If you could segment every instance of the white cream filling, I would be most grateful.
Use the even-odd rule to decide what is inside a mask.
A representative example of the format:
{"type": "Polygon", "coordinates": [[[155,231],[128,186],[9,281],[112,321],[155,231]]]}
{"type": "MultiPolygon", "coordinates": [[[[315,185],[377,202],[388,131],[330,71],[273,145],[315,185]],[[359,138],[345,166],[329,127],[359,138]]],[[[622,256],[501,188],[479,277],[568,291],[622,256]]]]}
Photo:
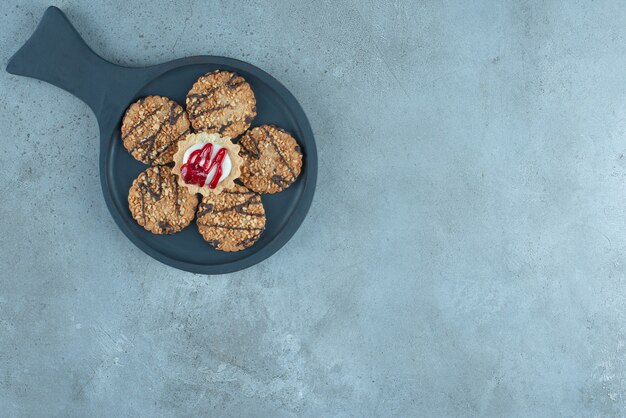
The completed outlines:
{"type": "MultiPolygon", "coordinates": [[[[232,164],[231,160],[227,151],[221,165],[222,169],[222,173],[218,182],[218,183],[224,180],[229,174],[232,168],[232,164]]],[[[197,150],[201,150],[206,144],[202,143],[200,144],[196,144],[187,149],[184,154],[183,159],[183,164],[187,163],[192,153],[197,150]]],[[[208,173],[205,181],[205,185],[208,185],[211,181],[217,169],[217,165],[214,165],[208,173]]],[[[217,144],[213,144],[212,154],[208,157],[210,161],[215,157],[218,151],[224,147],[217,144]]],[[[205,162],[204,157],[199,163],[202,166],[205,162]]]]}

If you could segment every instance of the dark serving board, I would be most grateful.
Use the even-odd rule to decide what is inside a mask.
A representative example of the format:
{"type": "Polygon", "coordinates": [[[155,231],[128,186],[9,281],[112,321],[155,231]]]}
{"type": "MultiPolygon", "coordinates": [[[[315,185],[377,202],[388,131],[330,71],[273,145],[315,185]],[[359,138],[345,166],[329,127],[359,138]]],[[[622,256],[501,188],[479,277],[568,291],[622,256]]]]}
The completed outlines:
{"type": "Polygon", "coordinates": [[[7,67],[9,73],[31,77],[45,81],[66,90],[87,103],[97,117],[100,131],[100,176],[103,195],[109,210],[118,226],[135,245],[154,258],[173,267],[197,273],[214,274],[229,273],[249,267],[274,254],[291,238],[303,221],[312,202],[317,176],[317,153],[313,134],[305,113],[292,94],[274,78],[253,65],[233,59],[213,56],[199,56],[184,58],[145,68],[132,68],[115,65],[101,58],[87,46],[62,11],[50,6],[32,36],[10,60],[7,67]],[[139,98],[148,95],[164,95],[184,105],[186,93],[198,77],[215,69],[234,71],[245,77],[255,92],[258,114],[251,126],[274,123],[289,131],[300,144],[304,157],[302,172],[297,181],[286,190],[278,194],[261,196],[267,215],[266,230],[256,244],[243,251],[231,253],[217,251],[204,242],[194,223],[175,235],[153,235],[137,224],[130,214],[127,202],[128,191],[133,180],[147,167],[133,158],[124,148],[120,136],[121,119],[127,107],[139,98]]]}

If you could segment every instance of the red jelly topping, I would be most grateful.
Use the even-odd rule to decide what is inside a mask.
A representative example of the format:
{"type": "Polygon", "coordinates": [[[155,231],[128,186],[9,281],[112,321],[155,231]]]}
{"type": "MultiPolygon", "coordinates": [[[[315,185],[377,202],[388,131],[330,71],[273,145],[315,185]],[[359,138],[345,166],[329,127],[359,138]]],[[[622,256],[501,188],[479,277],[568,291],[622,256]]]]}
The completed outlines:
{"type": "Polygon", "coordinates": [[[215,173],[207,186],[213,190],[218,183],[222,174],[222,163],[227,153],[227,148],[220,148],[212,160],[211,157],[213,150],[213,143],[207,143],[203,148],[193,151],[186,162],[181,168],[181,173],[184,181],[188,184],[193,184],[204,187],[208,174],[215,165],[216,167],[215,173]]]}

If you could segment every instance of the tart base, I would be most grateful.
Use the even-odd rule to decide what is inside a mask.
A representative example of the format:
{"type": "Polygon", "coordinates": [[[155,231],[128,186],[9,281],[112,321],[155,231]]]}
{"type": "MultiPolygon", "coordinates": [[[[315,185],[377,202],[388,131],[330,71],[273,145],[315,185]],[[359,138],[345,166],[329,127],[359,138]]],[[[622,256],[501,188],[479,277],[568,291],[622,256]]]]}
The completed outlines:
{"type": "Polygon", "coordinates": [[[177,151],[174,155],[174,166],[171,173],[175,174],[179,185],[186,188],[191,193],[199,193],[205,196],[213,195],[221,193],[225,189],[234,187],[234,180],[240,177],[241,170],[240,170],[243,160],[239,155],[240,147],[232,142],[228,139],[214,133],[200,132],[201,133],[189,134],[179,142],[177,151]],[[205,144],[209,142],[220,146],[226,148],[232,165],[231,170],[227,177],[218,183],[214,189],[210,189],[208,185],[201,186],[186,183],[183,179],[181,172],[185,152],[194,145],[199,144],[205,144]]]}

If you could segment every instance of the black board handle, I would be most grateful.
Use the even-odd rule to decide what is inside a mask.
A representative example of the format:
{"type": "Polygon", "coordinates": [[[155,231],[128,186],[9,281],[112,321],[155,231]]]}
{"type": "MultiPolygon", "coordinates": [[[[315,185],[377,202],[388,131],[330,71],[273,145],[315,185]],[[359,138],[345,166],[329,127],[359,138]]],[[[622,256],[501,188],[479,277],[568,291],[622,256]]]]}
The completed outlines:
{"type": "Polygon", "coordinates": [[[41,21],[33,34],[9,61],[6,70],[12,74],[26,76],[45,81],[63,89],[76,96],[89,105],[101,124],[106,116],[112,114],[110,107],[125,103],[140,87],[139,80],[145,77],[145,73],[149,68],[131,68],[119,66],[105,60],[95,53],[84,41],[62,11],[52,6],[46,10],[41,21]]]}

